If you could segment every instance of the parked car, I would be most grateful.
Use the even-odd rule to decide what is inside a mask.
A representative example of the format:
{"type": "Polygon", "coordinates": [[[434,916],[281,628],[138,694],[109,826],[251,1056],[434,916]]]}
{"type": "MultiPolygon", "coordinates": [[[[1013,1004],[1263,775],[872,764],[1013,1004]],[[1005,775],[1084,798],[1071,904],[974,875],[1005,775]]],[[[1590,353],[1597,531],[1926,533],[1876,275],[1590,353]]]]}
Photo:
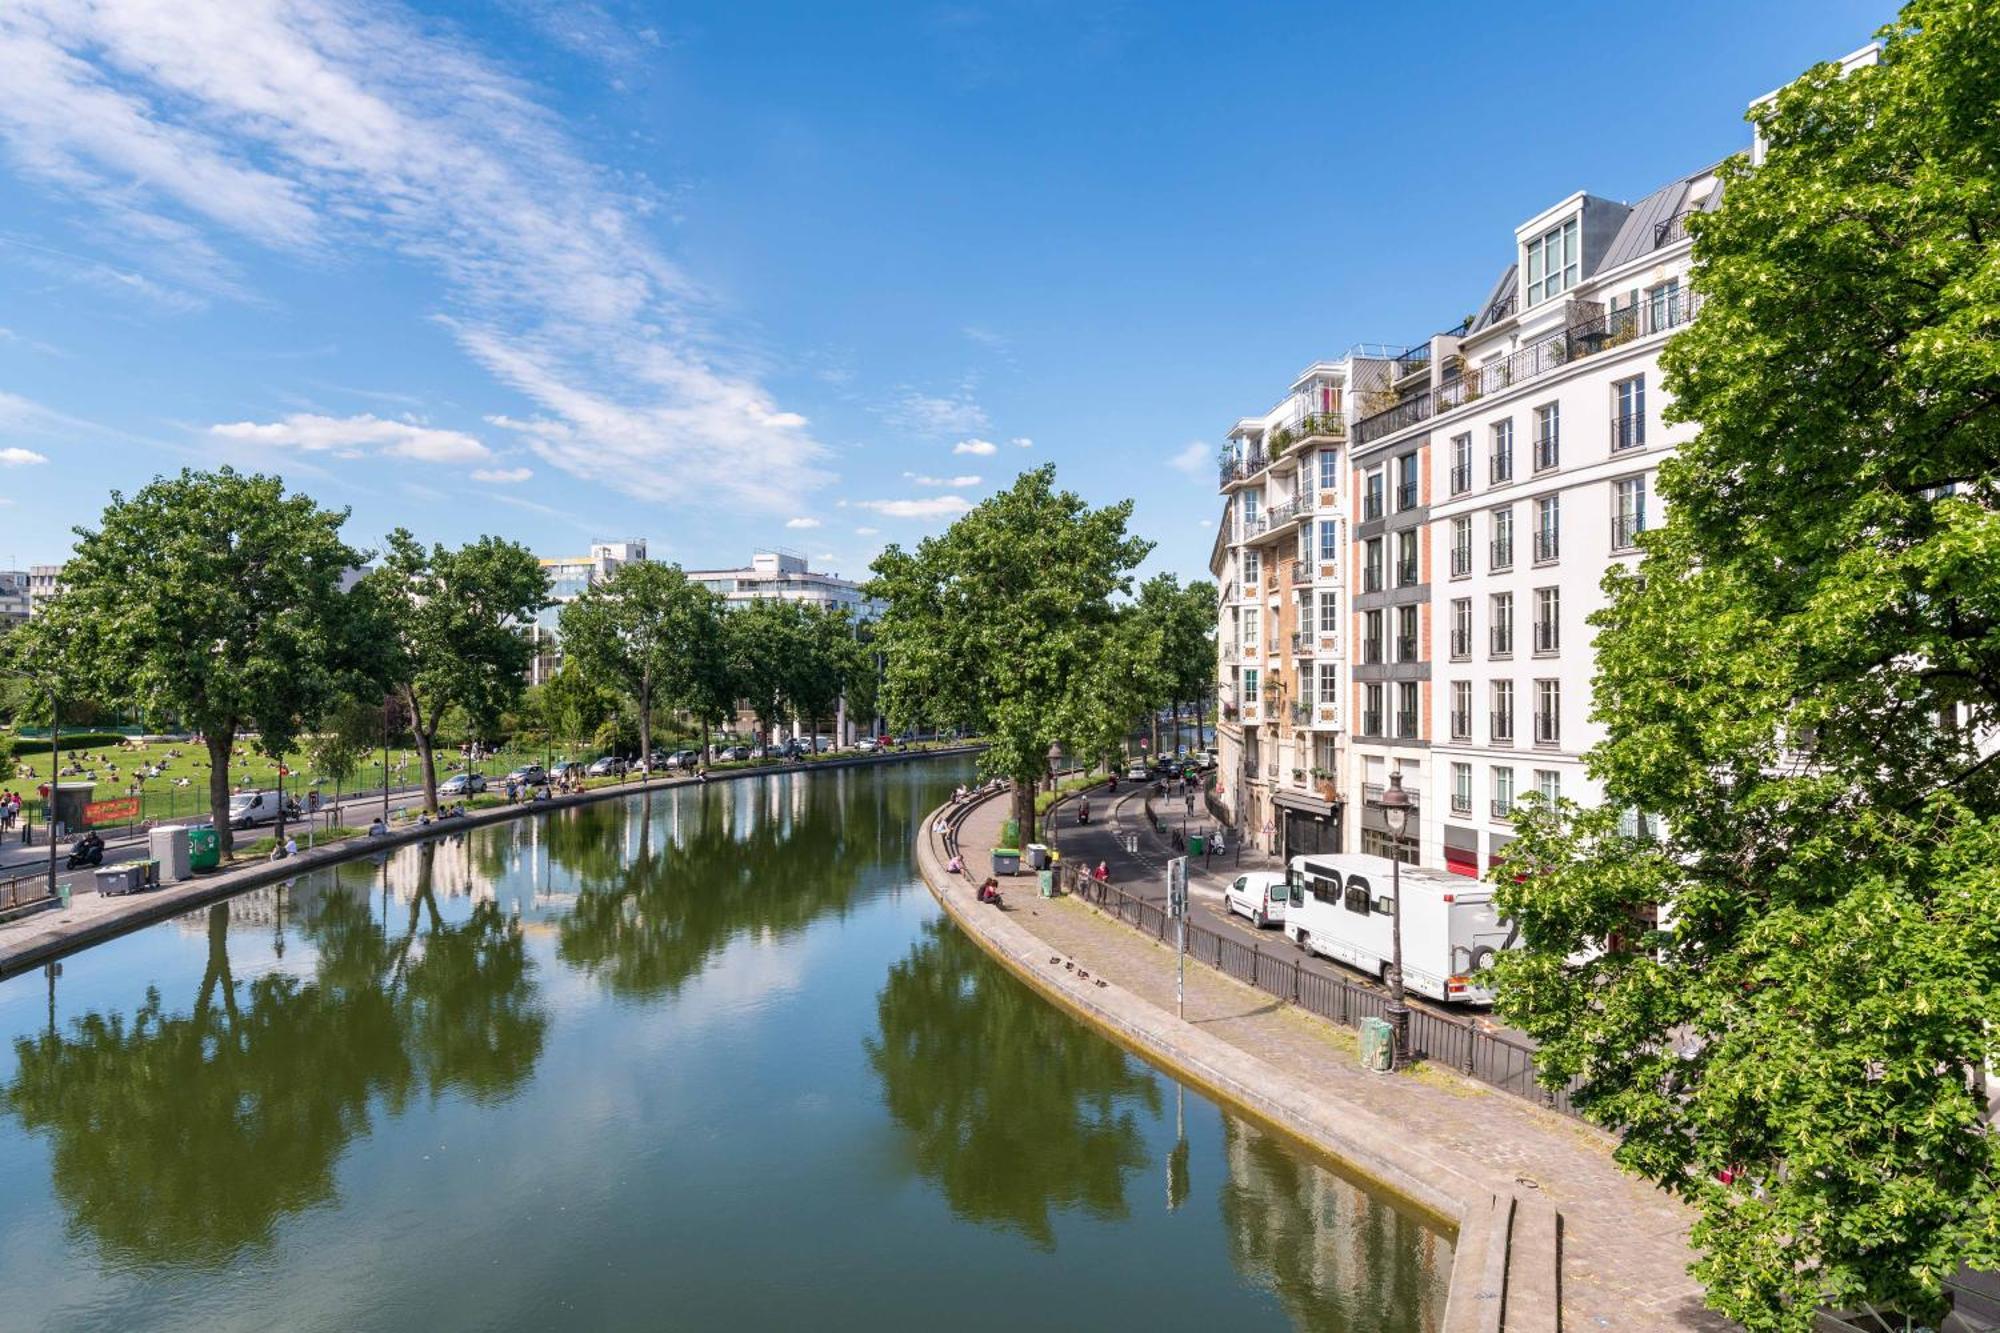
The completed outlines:
{"type": "Polygon", "coordinates": [[[675,752],[666,759],[665,767],[672,769],[692,769],[700,763],[698,752],[691,749],[684,749],[675,752]]]}
{"type": "Polygon", "coordinates": [[[569,761],[562,761],[554,765],[549,771],[551,779],[558,781],[573,779],[582,777],[584,773],[584,767],[581,763],[569,761]]]}
{"type": "Polygon", "coordinates": [[[1226,914],[1248,916],[1259,928],[1283,924],[1289,894],[1288,877],[1281,872],[1253,872],[1238,877],[1225,888],[1224,902],[1226,914]]]}
{"type": "Polygon", "coordinates": [[[625,773],[628,768],[627,761],[619,757],[606,755],[593,761],[585,769],[586,775],[594,777],[617,776],[625,773]]]}
{"type": "Polygon", "coordinates": [[[875,752],[883,747],[873,738],[864,737],[856,742],[855,747],[857,752],[866,754],[875,752]]]}
{"type": "Polygon", "coordinates": [[[486,778],[476,773],[459,773],[449,778],[438,786],[438,795],[446,797],[462,797],[484,792],[487,785],[486,778]]]}
{"type": "Polygon", "coordinates": [[[507,781],[519,786],[534,786],[545,785],[549,780],[548,774],[541,764],[531,764],[518,767],[507,775],[507,781]]]}

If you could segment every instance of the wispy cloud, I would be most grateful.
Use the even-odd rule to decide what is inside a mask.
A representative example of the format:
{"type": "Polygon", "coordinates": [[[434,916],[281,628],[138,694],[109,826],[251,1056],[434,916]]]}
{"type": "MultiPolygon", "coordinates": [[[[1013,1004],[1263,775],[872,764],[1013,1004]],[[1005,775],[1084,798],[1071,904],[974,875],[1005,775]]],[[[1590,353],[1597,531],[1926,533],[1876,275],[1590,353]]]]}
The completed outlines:
{"type": "Polygon", "coordinates": [[[491,456],[487,447],[475,437],[459,431],[434,428],[412,422],[385,419],[366,414],[343,418],[296,412],[275,422],[259,423],[247,421],[210,426],[211,437],[234,442],[249,442],[313,452],[333,451],[344,456],[358,456],[372,452],[403,460],[436,463],[461,463],[481,461],[491,456]]]}
{"type": "Polygon", "coordinates": [[[949,477],[939,477],[920,474],[906,471],[904,477],[921,486],[948,488],[960,488],[975,487],[981,484],[983,477],[973,474],[968,474],[949,477]]]}
{"type": "Polygon", "coordinates": [[[20,447],[0,447],[0,466],[13,467],[46,464],[49,460],[45,455],[20,447]]]}
{"type": "Polygon", "coordinates": [[[515,467],[513,468],[486,468],[473,470],[470,475],[473,481],[490,484],[517,484],[527,481],[534,475],[533,470],[527,467],[515,467]]]}
{"type": "Polygon", "coordinates": [[[317,265],[370,246],[391,249],[438,272],[447,284],[445,326],[480,365],[535,406],[507,423],[549,465],[650,500],[706,504],[715,493],[751,507],[787,507],[824,480],[822,446],[733,357],[705,294],[648,241],[645,218],[657,202],[580,157],[558,123],[515,78],[468,49],[449,29],[343,0],[251,5],[229,0],[189,0],[173,5],[17,0],[0,9],[0,145],[22,172],[93,205],[102,225],[144,251],[160,280],[222,288],[241,279],[227,251],[243,243],[317,265]]]}
{"type": "Polygon", "coordinates": [[[1170,458],[1169,465],[1175,469],[1191,476],[1199,476],[1210,461],[1212,451],[1209,445],[1200,441],[1194,441],[1187,444],[1170,458]]]}
{"type": "Polygon", "coordinates": [[[1033,447],[1033,439],[1023,436],[1012,437],[1009,443],[1018,448],[1027,449],[1033,447]]]}
{"type": "Polygon", "coordinates": [[[912,499],[866,500],[853,502],[855,507],[870,510],[888,517],[910,519],[928,519],[953,516],[966,512],[972,507],[968,501],[956,494],[912,499]]]}
{"type": "Polygon", "coordinates": [[[821,520],[810,517],[795,517],[788,520],[785,525],[787,529],[800,530],[816,529],[822,526],[821,520]]]}
{"type": "Polygon", "coordinates": [[[986,411],[974,400],[969,389],[963,389],[953,396],[935,396],[908,389],[884,414],[891,425],[914,434],[937,438],[971,434],[989,428],[990,419],[986,411]]]}
{"type": "Polygon", "coordinates": [[[997,452],[997,446],[990,441],[977,438],[960,440],[953,447],[952,452],[956,455],[990,456],[997,452]]]}
{"type": "Polygon", "coordinates": [[[880,531],[879,528],[868,526],[861,526],[854,529],[855,535],[868,536],[878,535],[880,531]]]}

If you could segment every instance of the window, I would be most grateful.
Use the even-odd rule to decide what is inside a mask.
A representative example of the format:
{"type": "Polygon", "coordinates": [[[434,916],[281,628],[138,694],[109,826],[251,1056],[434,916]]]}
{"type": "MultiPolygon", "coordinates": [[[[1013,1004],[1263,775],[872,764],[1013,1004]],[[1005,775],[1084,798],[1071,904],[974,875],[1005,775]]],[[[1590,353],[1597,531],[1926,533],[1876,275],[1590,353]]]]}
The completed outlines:
{"type": "Polygon", "coordinates": [[[1679,323],[1685,316],[1685,304],[1681,297],[1678,278],[1673,278],[1649,289],[1647,293],[1647,332],[1656,332],[1679,323]]]}
{"type": "Polygon", "coordinates": [[[1418,582],[1419,569],[1417,539],[1418,534],[1416,528],[1409,528],[1397,533],[1397,586],[1411,586],[1418,582]]]}
{"type": "Polygon", "coordinates": [[[1580,271],[1579,248],[1579,219],[1572,218],[1529,242],[1526,248],[1528,286],[1527,305],[1531,307],[1560,294],[1576,284],[1580,271]]]}
{"type": "Polygon", "coordinates": [[[1254,535],[1258,529],[1259,495],[1254,491],[1246,491],[1241,494],[1242,528],[1244,535],[1254,535]]]}
{"type": "Polygon", "coordinates": [[[1618,829],[1621,836],[1651,842],[1657,841],[1659,837],[1659,816],[1641,812],[1634,808],[1628,807],[1620,813],[1618,829]]]}
{"type": "Polygon", "coordinates": [[[1379,682],[1367,682],[1363,688],[1362,735],[1377,737],[1383,736],[1383,685],[1379,682]]]}
{"type": "Polygon", "coordinates": [[[1362,663],[1372,665],[1384,662],[1383,642],[1384,634],[1384,612],[1380,609],[1372,609],[1364,613],[1364,623],[1362,663]]]}
{"type": "Polygon", "coordinates": [[[1414,604],[1397,608],[1396,640],[1397,662],[1412,662],[1418,660],[1418,609],[1414,604]]]}
{"type": "Polygon", "coordinates": [[[1405,865],[1416,865],[1418,861],[1418,845],[1416,837],[1410,832],[1399,838],[1393,837],[1385,831],[1364,826],[1362,830],[1362,853],[1399,861],[1405,865]]]}
{"type": "Polygon", "coordinates": [[[1367,592],[1378,592],[1384,588],[1385,544],[1383,537],[1370,538],[1364,545],[1363,589],[1367,592]]]}
{"type": "Polygon", "coordinates": [[[1491,807],[1494,818],[1506,818],[1511,816],[1514,808],[1515,793],[1513,768],[1507,766],[1494,766],[1491,771],[1492,796],[1491,807]]]}
{"type": "Polygon", "coordinates": [[[1253,591],[1253,586],[1260,578],[1260,552],[1254,549],[1248,549],[1243,552],[1243,587],[1246,595],[1253,591]]]}
{"type": "Polygon", "coordinates": [[[1550,403],[1535,408],[1534,472],[1542,472],[1554,469],[1559,465],[1560,437],[1560,403],[1550,403]]]}
{"type": "Polygon", "coordinates": [[[1376,468],[1367,472],[1364,478],[1363,501],[1363,521],[1378,519],[1384,515],[1384,497],[1385,479],[1382,469],[1376,468]]]}
{"type": "Polygon", "coordinates": [[[1536,790],[1544,800],[1552,803],[1560,799],[1560,774],[1557,770],[1537,769],[1535,773],[1536,790]]]}
{"type": "Polygon", "coordinates": [[[1299,672],[1299,696],[1297,702],[1297,713],[1293,721],[1300,721],[1310,717],[1314,703],[1314,675],[1307,669],[1299,672]]]}
{"type": "Polygon", "coordinates": [[[1538,679],[1535,683],[1535,743],[1539,745],[1557,745],[1560,740],[1560,682],[1554,679],[1538,679]]]}
{"type": "MultiPolygon", "coordinates": [[[[1332,705],[1337,701],[1339,681],[1340,664],[1332,662],[1322,662],[1318,664],[1319,684],[1319,698],[1322,705],[1332,705]]],[[[1333,766],[1330,761],[1320,765],[1330,770],[1333,766]]]]}
{"type": "Polygon", "coordinates": [[[1552,586],[1535,589],[1534,651],[1539,654],[1550,654],[1560,651],[1560,589],[1552,586]]]}
{"type": "Polygon", "coordinates": [[[1452,460],[1450,478],[1450,493],[1455,496],[1470,490],[1472,483],[1472,437],[1469,432],[1451,438],[1452,460]]]}
{"type": "Polygon", "coordinates": [[[1243,702],[1247,705],[1255,705],[1258,701],[1258,692],[1260,672],[1257,668],[1245,668],[1242,673],[1243,683],[1243,702]]]}
{"type": "Polygon", "coordinates": [[[1334,591],[1321,591],[1319,595],[1319,625],[1321,635],[1331,635],[1335,633],[1339,622],[1338,593],[1334,591]]]}
{"type": "Polygon", "coordinates": [[[1560,553],[1560,507],[1558,494],[1538,498],[1535,503],[1535,559],[1538,564],[1556,560],[1560,553]]]}
{"type": "Polygon", "coordinates": [[[1454,740],[1469,740],[1471,736],[1471,681],[1457,680],[1450,683],[1450,697],[1451,701],[1450,724],[1451,735],[1454,740]]]}
{"type": "Polygon", "coordinates": [[[1259,638],[1259,608],[1246,606],[1243,610],[1243,641],[1246,656],[1261,655],[1262,644],[1259,638]]]}
{"type": "MultiPolygon", "coordinates": [[[[1323,734],[1315,736],[1313,746],[1314,766],[1331,776],[1337,769],[1337,742],[1335,737],[1323,734]]],[[[1322,703],[1330,703],[1333,696],[1329,693],[1322,693],[1322,703]]]]}
{"type": "Polygon", "coordinates": [[[1452,538],[1450,562],[1451,577],[1464,577],[1470,574],[1472,559],[1472,529],[1470,516],[1461,516],[1452,518],[1452,538]]]}
{"type": "Polygon", "coordinates": [[[1419,499],[1418,456],[1414,452],[1398,457],[1396,461],[1397,480],[1396,497],[1397,510],[1408,510],[1416,507],[1419,499]]]}
{"type": "Polygon", "coordinates": [[[1418,734],[1419,687],[1416,682],[1402,682],[1397,685],[1398,703],[1396,721],[1396,736],[1404,738],[1415,738],[1418,734]]]}
{"type": "Polygon", "coordinates": [[[1453,660],[1464,660],[1470,658],[1472,631],[1472,603],[1470,598],[1458,598],[1451,601],[1450,653],[1453,660]]]}
{"type": "Polygon", "coordinates": [[[1334,563],[1338,558],[1338,526],[1334,520],[1322,520],[1319,524],[1319,558],[1322,563],[1334,563]]]}
{"type": "Polygon", "coordinates": [[[1452,766],[1451,807],[1454,813],[1469,814],[1472,808],[1472,770],[1470,764],[1453,762],[1452,766]]]}
{"type": "Polygon", "coordinates": [[[1491,596],[1490,652],[1493,657],[1511,656],[1513,649],[1513,593],[1498,593],[1491,596]]]}
{"type": "MultiPolygon", "coordinates": [[[[1308,520],[1301,523],[1296,531],[1295,550],[1296,559],[1303,564],[1310,561],[1312,556],[1312,537],[1315,525],[1312,521],[1308,520]]],[[[1298,498],[1300,505],[1308,505],[1311,498],[1309,494],[1301,494],[1298,498]]],[[[1304,581],[1308,576],[1303,570],[1295,571],[1295,581],[1304,581]]]]}
{"type": "Polygon", "coordinates": [[[1614,502],[1612,543],[1614,550],[1628,550],[1635,547],[1638,535],[1646,529],[1646,484],[1644,476],[1621,479],[1614,484],[1614,502]]]}
{"type": "Polygon", "coordinates": [[[1299,592],[1295,599],[1295,616],[1299,634],[1303,639],[1310,640],[1314,633],[1314,614],[1315,604],[1311,592],[1299,592]]]}
{"type": "Polygon", "coordinates": [[[1496,485],[1512,480],[1513,442],[1513,421],[1509,418],[1493,424],[1489,465],[1489,483],[1496,485]]]}
{"type": "Polygon", "coordinates": [[[1349,876],[1343,897],[1343,903],[1347,911],[1365,916],[1371,912],[1372,898],[1369,881],[1359,876],[1349,876]]]}
{"type": "Polygon", "coordinates": [[[1644,376],[1640,375],[1615,382],[1612,386],[1613,404],[1611,447],[1614,452],[1643,446],[1645,442],[1645,405],[1644,376]]]}
{"type": "Polygon", "coordinates": [[[1494,744],[1511,744],[1514,738],[1514,686],[1512,680],[1499,680],[1492,683],[1492,709],[1490,719],[1490,738],[1494,744]]]}
{"type": "Polygon", "coordinates": [[[1514,563],[1513,512],[1512,506],[1505,506],[1491,511],[1490,569],[1494,571],[1510,569],[1514,563]]]}
{"type": "Polygon", "coordinates": [[[1339,452],[1333,448],[1319,451],[1318,482],[1319,489],[1323,491],[1334,491],[1338,489],[1339,467],[1339,452]]]}

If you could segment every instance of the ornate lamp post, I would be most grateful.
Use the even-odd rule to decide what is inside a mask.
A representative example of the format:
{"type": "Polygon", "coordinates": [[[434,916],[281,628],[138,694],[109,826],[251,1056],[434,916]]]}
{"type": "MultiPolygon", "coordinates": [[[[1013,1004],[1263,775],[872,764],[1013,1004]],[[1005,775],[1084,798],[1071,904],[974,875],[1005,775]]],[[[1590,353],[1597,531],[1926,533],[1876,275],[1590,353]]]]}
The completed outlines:
{"type": "Polygon", "coordinates": [[[1392,883],[1392,968],[1389,980],[1390,999],[1386,1011],[1393,1033],[1393,1067],[1399,1068],[1407,1063],[1409,1018],[1404,985],[1400,880],[1400,843],[1409,818],[1410,796],[1402,789],[1402,772],[1396,771],[1389,774],[1389,784],[1379,802],[1391,837],[1392,883]]]}
{"type": "Polygon", "coordinates": [[[53,676],[46,682],[28,672],[17,670],[9,670],[4,673],[45,687],[48,694],[51,713],[51,773],[45,823],[49,844],[49,853],[47,873],[47,893],[52,899],[57,893],[57,840],[55,832],[60,780],[60,739],[57,686],[53,676]]]}
{"type": "MultiPolygon", "coordinates": [[[[1047,753],[1048,769],[1050,777],[1050,791],[1053,795],[1059,784],[1058,777],[1062,756],[1061,743],[1052,741],[1047,753]]],[[[1053,804],[1046,834],[1052,851],[1058,847],[1059,835],[1059,820],[1055,817],[1053,804]]]]}

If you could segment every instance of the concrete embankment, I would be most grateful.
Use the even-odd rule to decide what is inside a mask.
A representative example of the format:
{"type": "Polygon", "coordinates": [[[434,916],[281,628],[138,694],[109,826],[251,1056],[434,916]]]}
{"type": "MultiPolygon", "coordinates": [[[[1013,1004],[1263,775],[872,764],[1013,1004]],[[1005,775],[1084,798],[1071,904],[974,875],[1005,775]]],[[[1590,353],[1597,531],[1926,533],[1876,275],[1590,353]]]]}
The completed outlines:
{"type": "MultiPolygon", "coordinates": [[[[637,794],[698,785],[690,776],[606,786],[538,802],[493,807],[425,825],[406,824],[381,837],[351,839],[321,846],[280,862],[257,861],[148,892],[124,896],[75,895],[67,908],[50,909],[0,924],[0,979],[66,954],[257,887],[299,877],[322,867],[373,855],[422,840],[461,833],[470,829],[637,794]]],[[[984,746],[966,746],[823,760],[807,765],[723,770],[710,774],[710,784],[910,762],[931,758],[978,753],[984,746]]]]}
{"type": "Polygon", "coordinates": [[[1329,1157],[1336,1168],[1371,1181],[1456,1231],[1456,1245],[1445,1327],[1450,1332],[1556,1330],[1566,1317],[1572,1327],[1638,1330],[1729,1327],[1699,1304],[1699,1289],[1688,1276],[1687,1213],[1677,1202],[1618,1172],[1602,1134],[1438,1068],[1385,1077],[1359,1070],[1351,1033],[1200,965],[1187,969],[1186,1020],[1176,1018],[1172,950],[1071,898],[1039,899],[1028,880],[1012,881],[1005,912],[977,903],[972,879],[947,868],[952,849],[981,871],[1005,812],[989,801],[951,811],[951,842],[928,822],[916,850],[921,876],[947,912],[995,959],[1057,1004],[1171,1074],[1329,1157]]]}

